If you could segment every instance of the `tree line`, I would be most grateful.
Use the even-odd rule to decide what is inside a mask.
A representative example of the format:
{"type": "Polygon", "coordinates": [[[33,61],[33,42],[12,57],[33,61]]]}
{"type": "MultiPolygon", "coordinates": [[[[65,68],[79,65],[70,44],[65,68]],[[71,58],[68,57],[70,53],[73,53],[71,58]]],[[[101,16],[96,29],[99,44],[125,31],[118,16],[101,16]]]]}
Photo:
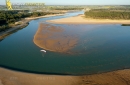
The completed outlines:
{"type": "Polygon", "coordinates": [[[98,10],[95,9],[93,10],[87,11],[83,14],[85,14],[85,17],[89,18],[100,19],[113,19],[113,20],[115,19],[120,20],[118,19],[129,20],[130,18],[130,11],[116,11],[106,10],[102,10],[96,9],[98,10]]]}
{"type": "Polygon", "coordinates": [[[55,8],[51,7],[51,9],[56,10],[82,10],[84,8],[77,8],[73,7],[69,8],[65,7],[67,8],[55,8]]]}
{"type": "Polygon", "coordinates": [[[56,14],[52,12],[35,12],[31,13],[20,11],[0,11],[0,33],[1,31],[5,31],[5,30],[10,28],[11,27],[10,24],[14,24],[15,22],[19,21],[24,18],[29,17],[34,17],[43,16],[49,14],[56,14]]]}

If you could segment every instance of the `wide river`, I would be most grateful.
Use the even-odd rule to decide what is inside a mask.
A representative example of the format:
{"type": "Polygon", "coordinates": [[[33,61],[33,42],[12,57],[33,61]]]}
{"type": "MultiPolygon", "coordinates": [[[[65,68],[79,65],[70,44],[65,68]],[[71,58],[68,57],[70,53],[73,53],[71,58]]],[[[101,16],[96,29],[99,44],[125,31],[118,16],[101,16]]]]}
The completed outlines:
{"type": "Polygon", "coordinates": [[[47,74],[71,74],[75,75],[88,74],[100,73],[105,72],[117,70],[119,69],[130,68],[130,27],[128,26],[122,26],[119,24],[79,24],[75,25],[73,24],[69,25],[65,24],[53,24],[53,25],[62,27],[65,30],[69,30],[68,32],[72,33],[73,36],[77,36],[78,38],[78,42],[76,46],[72,49],[72,54],[68,54],[55,52],[51,52],[47,50],[47,53],[42,53],[40,52],[41,48],[40,48],[33,43],[33,38],[37,30],[40,23],[46,23],[45,20],[50,20],[64,18],[78,15],[79,14],[83,14],[83,12],[79,11],[81,12],[77,12],[67,13],[62,16],[56,16],[34,20],[30,21],[28,26],[12,34],[4,39],[4,40],[0,41],[0,66],[6,68],[20,71],[36,73],[47,74]]]}

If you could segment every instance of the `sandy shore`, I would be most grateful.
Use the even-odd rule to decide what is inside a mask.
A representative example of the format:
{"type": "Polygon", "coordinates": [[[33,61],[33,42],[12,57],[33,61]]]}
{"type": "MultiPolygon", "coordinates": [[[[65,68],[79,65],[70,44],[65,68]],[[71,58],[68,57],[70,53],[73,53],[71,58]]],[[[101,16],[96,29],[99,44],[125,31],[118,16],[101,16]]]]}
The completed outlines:
{"type": "Polygon", "coordinates": [[[99,74],[88,75],[80,76],[70,76],[50,75],[38,74],[26,73],[20,72],[9,70],[2,68],[0,68],[0,85],[130,85],[130,70],[128,69],[122,70],[111,72],[99,74]]]}
{"type": "Polygon", "coordinates": [[[80,81],[79,79],[80,83],[79,81],[80,84],[78,85],[130,85],[130,69],[126,69],[124,70],[120,70],[106,73],[96,74],[92,75],[80,76],[80,81]]]}
{"type": "Polygon", "coordinates": [[[15,26],[3,32],[0,32],[0,40],[4,39],[6,37],[12,33],[14,31],[24,27],[28,26],[28,23],[32,20],[42,18],[56,16],[60,16],[65,14],[55,14],[53,15],[48,15],[37,17],[26,18],[20,22],[22,22],[22,24],[15,26]]]}
{"type": "Polygon", "coordinates": [[[52,75],[46,75],[38,74],[24,73],[15,71],[9,70],[2,68],[0,68],[0,85],[76,85],[74,84],[78,83],[79,77],[73,76],[68,76],[52,75]]]}
{"type": "Polygon", "coordinates": [[[103,19],[96,19],[84,18],[84,15],[80,15],[76,16],[67,18],[58,19],[54,20],[48,20],[47,22],[59,24],[130,24],[130,20],[117,20],[103,19]]]}

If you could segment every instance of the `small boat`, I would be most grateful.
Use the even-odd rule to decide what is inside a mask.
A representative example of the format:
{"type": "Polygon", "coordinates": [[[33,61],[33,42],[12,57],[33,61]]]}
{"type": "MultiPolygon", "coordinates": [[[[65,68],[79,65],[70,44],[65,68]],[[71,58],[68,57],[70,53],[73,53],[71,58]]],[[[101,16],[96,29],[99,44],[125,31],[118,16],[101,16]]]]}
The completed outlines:
{"type": "Polygon", "coordinates": [[[40,51],[46,53],[46,50],[42,50],[40,51]]]}

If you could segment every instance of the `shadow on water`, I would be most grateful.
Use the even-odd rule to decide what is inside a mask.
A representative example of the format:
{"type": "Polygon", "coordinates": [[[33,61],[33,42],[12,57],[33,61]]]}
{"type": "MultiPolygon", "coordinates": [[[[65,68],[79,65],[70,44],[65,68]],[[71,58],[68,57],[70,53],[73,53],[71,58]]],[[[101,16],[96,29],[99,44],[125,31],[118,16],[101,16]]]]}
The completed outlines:
{"type": "MultiPolygon", "coordinates": [[[[48,75],[59,75],[63,76],[61,75],[74,76],[79,76],[90,75],[97,74],[106,73],[119,70],[123,70],[121,69],[116,69],[104,71],[100,71],[93,73],[82,73],[78,74],[74,73],[61,73],[57,72],[59,73],[53,72],[45,72],[35,71],[22,69],[9,66],[4,65],[0,65],[1,68],[8,69],[14,71],[22,72],[27,73],[37,74],[48,75]]],[[[124,69],[129,69],[130,67],[124,67],[124,69]]]]}
{"type": "Polygon", "coordinates": [[[3,39],[9,36],[14,33],[15,33],[20,30],[24,29],[25,27],[29,25],[29,22],[27,25],[20,27],[14,30],[8,32],[2,35],[1,35],[0,39],[0,43],[2,40],[5,40],[3,39]]]}
{"type": "Polygon", "coordinates": [[[120,26],[130,26],[130,24],[123,24],[120,26]]]}
{"type": "Polygon", "coordinates": [[[40,51],[42,55],[42,57],[45,57],[46,52],[40,51]]]}
{"type": "Polygon", "coordinates": [[[40,74],[55,75],[70,75],[77,76],[74,74],[62,73],[56,73],[50,72],[46,72],[34,71],[22,69],[8,66],[4,65],[0,65],[0,67],[11,70],[23,72],[27,73],[40,74]]]}
{"type": "Polygon", "coordinates": [[[3,40],[5,39],[0,39],[0,42],[3,40]]]}

